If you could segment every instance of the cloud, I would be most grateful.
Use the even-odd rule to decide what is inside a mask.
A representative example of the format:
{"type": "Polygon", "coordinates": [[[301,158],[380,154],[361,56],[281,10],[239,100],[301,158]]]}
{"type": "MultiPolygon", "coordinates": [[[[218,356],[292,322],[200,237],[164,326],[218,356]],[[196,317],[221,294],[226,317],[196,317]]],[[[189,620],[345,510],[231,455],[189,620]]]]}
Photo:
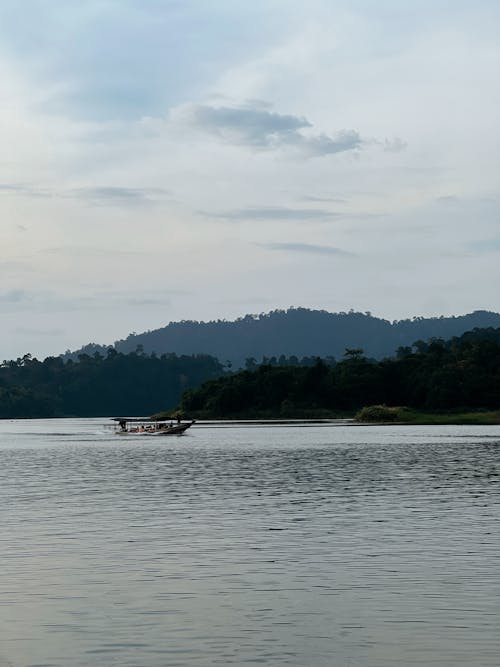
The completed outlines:
{"type": "Polygon", "coordinates": [[[0,194],[18,196],[37,198],[44,198],[53,196],[51,192],[43,188],[38,187],[31,184],[13,183],[0,183],[0,194]]]}
{"type": "Polygon", "coordinates": [[[17,304],[32,300],[30,296],[25,290],[19,289],[13,289],[0,293],[0,304],[17,304]]]}
{"type": "Polygon", "coordinates": [[[297,137],[296,147],[300,149],[306,156],[315,157],[326,155],[358,150],[362,147],[364,142],[358,132],[354,130],[342,130],[336,134],[333,138],[325,134],[311,137],[305,137],[299,134],[297,137]]]}
{"type": "Polygon", "coordinates": [[[303,130],[308,130],[314,126],[304,117],[290,114],[281,114],[265,108],[263,102],[259,101],[251,106],[214,106],[199,104],[186,104],[173,110],[170,115],[170,120],[209,134],[226,143],[245,146],[257,150],[291,149],[305,157],[315,157],[361,149],[364,142],[356,130],[343,130],[332,136],[322,133],[314,135],[304,134],[303,130]]]}
{"type": "Polygon", "coordinates": [[[496,237],[498,238],[494,238],[477,241],[472,242],[468,244],[469,249],[478,253],[495,253],[500,252],[500,237],[496,237]]]}
{"type": "Polygon", "coordinates": [[[231,142],[263,148],[271,148],[289,141],[295,137],[300,129],[312,126],[305,118],[292,115],[282,115],[259,107],[217,107],[191,104],[177,109],[177,117],[189,124],[231,142]]]}
{"type": "Polygon", "coordinates": [[[69,294],[54,290],[36,291],[29,292],[22,289],[13,289],[0,294],[0,306],[7,310],[21,311],[26,310],[33,312],[44,312],[89,311],[104,310],[114,307],[133,306],[134,308],[156,306],[170,306],[173,298],[189,296],[189,291],[180,289],[153,289],[145,291],[119,290],[100,290],[77,294],[69,294]]]}
{"type": "MultiPolygon", "coordinates": [[[[10,272],[14,271],[31,272],[35,271],[35,269],[29,261],[27,261],[16,259],[10,259],[8,260],[0,260],[0,271],[10,272]]],[[[0,298],[1,301],[1,295],[0,298]]]]}
{"type": "Polygon", "coordinates": [[[386,152],[397,153],[405,151],[407,148],[408,144],[399,137],[396,137],[392,139],[385,139],[383,143],[385,153],[386,152]]]}
{"type": "Polygon", "coordinates": [[[263,247],[275,251],[295,252],[318,255],[339,256],[355,256],[354,254],[332,246],[303,243],[285,243],[279,242],[277,243],[267,243],[257,244],[263,247]]]}
{"type": "Polygon", "coordinates": [[[346,204],[350,200],[343,198],[339,197],[317,196],[307,195],[303,195],[305,196],[301,197],[302,201],[316,202],[323,203],[328,203],[326,202],[335,203],[346,204]]]}
{"type": "Polygon", "coordinates": [[[22,185],[15,183],[1,183],[0,186],[0,192],[9,193],[7,194],[14,193],[23,193],[26,191],[26,187],[22,185]]]}
{"type": "Polygon", "coordinates": [[[141,188],[110,186],[97,186],[95,187],[89,187],[79,188],[69,191],[65,196],[67,197],[80,199],[92,204],[99,205],[147,205],[153,203],[159,199],[169,195],[169,191],[159,188],[141,188]]]}
{"type": "MultiPolygon", "coordinates": [[[[64,246],[55,246],[43,248],[37,252],[41,255],[57,255],[67,257],[108,257],[110,252],[109,247],[85,245],[66,245],[64,246]]],[[[134,250],[124,249],[118,246],[113,249],[113,257],[140,257],[151,256],[150,252],[139,250],[134,250]]]]}
{"type": "Polygon", "coordinates": [[[142,292],[138,291],[112,290],[96,292],[87,296],[80,297],[80,303],[81,307],[90,309],[107,308],[114,305],[124,305],[136,307],[163,306],[161,307],[170,306],[173,298],[189,296],[189,291],[178,289],[153,289],[151,290],[142,292]]]}
{"type": "Polygon", "coordinates": [[[266,221],[270,220],[283,221],[303,221],[312,220],[321,221],[330,219],[340,214],[323,209],[305,208],[296,209],[285,207],[249,207],[213,214],[217,217],[229,220],[238,221],[245,221],[249,220],[258,221],[266,221]]]}
{"type": "Polygon", "coordinates": [[[437,204],[447,205],[456,205],[460,203],[460,198],[455,195],[444,195],[446,196],[441,196],[436,198],[435,200],[437,204]]]}
{"type": "MultiPolygon", "coordinates": [[[[137,206],[152,204],[170,197],[171,193],[163,188],[145,188],[122,186],[96,186],[65,189],[52,189],[38,187],[31,184],[13,183],[0,184],[0,194],[33,198],[75,199],[96,205],[133,205],[137,206]]],[[[21,224],[17,227],[24,232],[21,224]]]]}

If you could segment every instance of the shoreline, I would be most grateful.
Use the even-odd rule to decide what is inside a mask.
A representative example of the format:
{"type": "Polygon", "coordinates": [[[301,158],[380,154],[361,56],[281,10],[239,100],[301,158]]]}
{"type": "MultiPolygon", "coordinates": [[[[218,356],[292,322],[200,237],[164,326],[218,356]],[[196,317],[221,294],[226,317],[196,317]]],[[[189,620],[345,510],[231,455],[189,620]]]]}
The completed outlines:
{"type": "Polygon", "coordinates": [[[360,420],[353,417],[339,418],[284,419],[260,418],[250,419],[238,418],[198,419],[196,423],[197,427],[210,428],[237,426],[259,427],[259,426],[328,427],[351,426],[397,426],[414,425],[418,426],[433,425],[439,426],[448,425],[453,426],[470,425],[489,426],[500,425],[500,411],[489,411],[480,413],[460,413],[455,415],[444,413],[409,413],[408,419],[386,420],[360,420]]]}
{"type": "MultiPolygon", "coordinates": [[[[393,418],[385,419],[368,418],[360,419],[353,415],[348,416],[284,418],[280,417],[223,417],[211,418],[204,416],[190,415],[196,422],[196,426],[204,428],[233,427],[261,427],[270,426],[309,427],[374,426],[434,425],[438,426],[449,425],[455,426],[466,425],[491,426],[500,425],[500,410],[492,411],[466,411],[454,413],[432,413],[420,412],[407,409],[398,409],[393,418]]],[[[75,415],[60,415],[51,417],[0,417],[0,422],[49,420],[110,419],[108,415],[81,416],[75,415]]]]}

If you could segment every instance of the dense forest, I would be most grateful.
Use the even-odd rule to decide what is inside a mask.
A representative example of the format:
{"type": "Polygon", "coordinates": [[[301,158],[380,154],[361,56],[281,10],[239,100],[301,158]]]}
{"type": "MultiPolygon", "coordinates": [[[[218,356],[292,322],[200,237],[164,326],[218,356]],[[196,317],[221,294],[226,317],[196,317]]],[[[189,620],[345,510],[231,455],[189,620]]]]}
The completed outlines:
{"type": "Polygon", "coordinates": [[[93,356],[82,354],[76,362],[55,357],[48,357],[42,362],[27,355],[14,361],[4,361],[0,367],[0,418],[49,417],[60,416],[147,415],[178,404],[183,392],[223,373],[223,367],[215,358],[205,355],[181,356],[170,354],[160,356],[144,354],[140,349],[127,355],[110,348],[105,357],[96,352],[93,356]]]}
{"type": "Polygon", "coordinates": [[[318,360],[313,364],[290,364],[290,360],[270,360],[256,368],[252,365],[248,369],[207,382],[198,389],[187,391],[182,398],[182,409],[189,414],[206,418],[331,416],[335,414],[350,414],[364,406],[378,404],[396,405],[428,410],[454,410],[464,408],[500,408],[500,329],[474,330],[448,341],[436,339],[399,348],[395,357],[379,361],[367,358],[361,349],[347,349],[341,362],[318,360]]]}
{"type": "MultiPolygon", "coordinates": [[[[387,320],[374,317],[369,313],[351,312],[333,313],[302,308],[291,308],[258,315],[247,315],[234,321],[219,320],[208,322],[185,321],[173,322],[162,328],[140,334],[132,333],[126,339],[115,342],[115,349],[126,354],[135,350],[140,344],[146,353],[206,354],[213,355],[226,364],[230,362],[234,368],[243,368],[247,358],[277,357],[281,355],[302,357],[307,356],[321,357],[332,356],[341,358],[346,347],[362,348],[367,356],[379,359],[394,354],[398,347],[411,345],[415,340],[435,337],[447,339],[478,327],[500,327],[500,314],[484,311],[479,311],[458,317],[416,318],[391,322],[387,320]]],[[[93,354],[96,350],[105,353],[106,347],[91,343],[77,352],[65,354],[65,358],[76,359],[79,353],[93,354]]]]}

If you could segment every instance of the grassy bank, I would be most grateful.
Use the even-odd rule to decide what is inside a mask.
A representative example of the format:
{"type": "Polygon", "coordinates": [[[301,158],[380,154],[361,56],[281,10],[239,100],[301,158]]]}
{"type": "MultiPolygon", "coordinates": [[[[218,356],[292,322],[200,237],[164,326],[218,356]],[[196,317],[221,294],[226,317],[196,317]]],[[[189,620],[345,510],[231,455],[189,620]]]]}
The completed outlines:
{"type": "Polygon", "coordinates": [[[361,423],[389,423],[431,425],[496,425],[500,424],[500,410],[492,411],[483,410],[471,411],[451,411],[444,413],[419,411],[403,407],[392,407],[379,405],[377,406],[369,406],[364,408],[356,414],[355,419],[361,423]]]}

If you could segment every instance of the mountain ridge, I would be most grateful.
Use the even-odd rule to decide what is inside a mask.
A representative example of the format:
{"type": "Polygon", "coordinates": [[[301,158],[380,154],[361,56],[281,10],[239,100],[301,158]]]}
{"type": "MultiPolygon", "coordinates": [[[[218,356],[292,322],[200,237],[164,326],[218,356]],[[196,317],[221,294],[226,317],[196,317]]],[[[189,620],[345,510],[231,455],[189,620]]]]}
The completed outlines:
{"type": "Polygon", "coordinates": [[[62,356],[66,358],[77,358],[79,354],[102,352],[113,346],[119,352],[127,353],[140,348],[146,353],[207,354],[217,357],[221,362],[234,367],[244,367],[246,359],[253,358],[257,360],[281,355],[303,357],[341,357],[346,348],[362,348],[367,356],[377,359],[394,354],[399,347],[410,346],[417,340],[433,338],[451,338],[476,328],[500,327],[500,313],[484,310],[477,310],[464,315],[425,318],[421,317],[392,321],[356,311],[332,313],[325,310],[315,310],[299,307],[254,315],[249,314],[234,320],[215,320],[204,322],[189,320],[171,322],[163,327],[141,333],[132,333],[110,345],[91,343],[73,352],[68,351],[62,356]]]}

